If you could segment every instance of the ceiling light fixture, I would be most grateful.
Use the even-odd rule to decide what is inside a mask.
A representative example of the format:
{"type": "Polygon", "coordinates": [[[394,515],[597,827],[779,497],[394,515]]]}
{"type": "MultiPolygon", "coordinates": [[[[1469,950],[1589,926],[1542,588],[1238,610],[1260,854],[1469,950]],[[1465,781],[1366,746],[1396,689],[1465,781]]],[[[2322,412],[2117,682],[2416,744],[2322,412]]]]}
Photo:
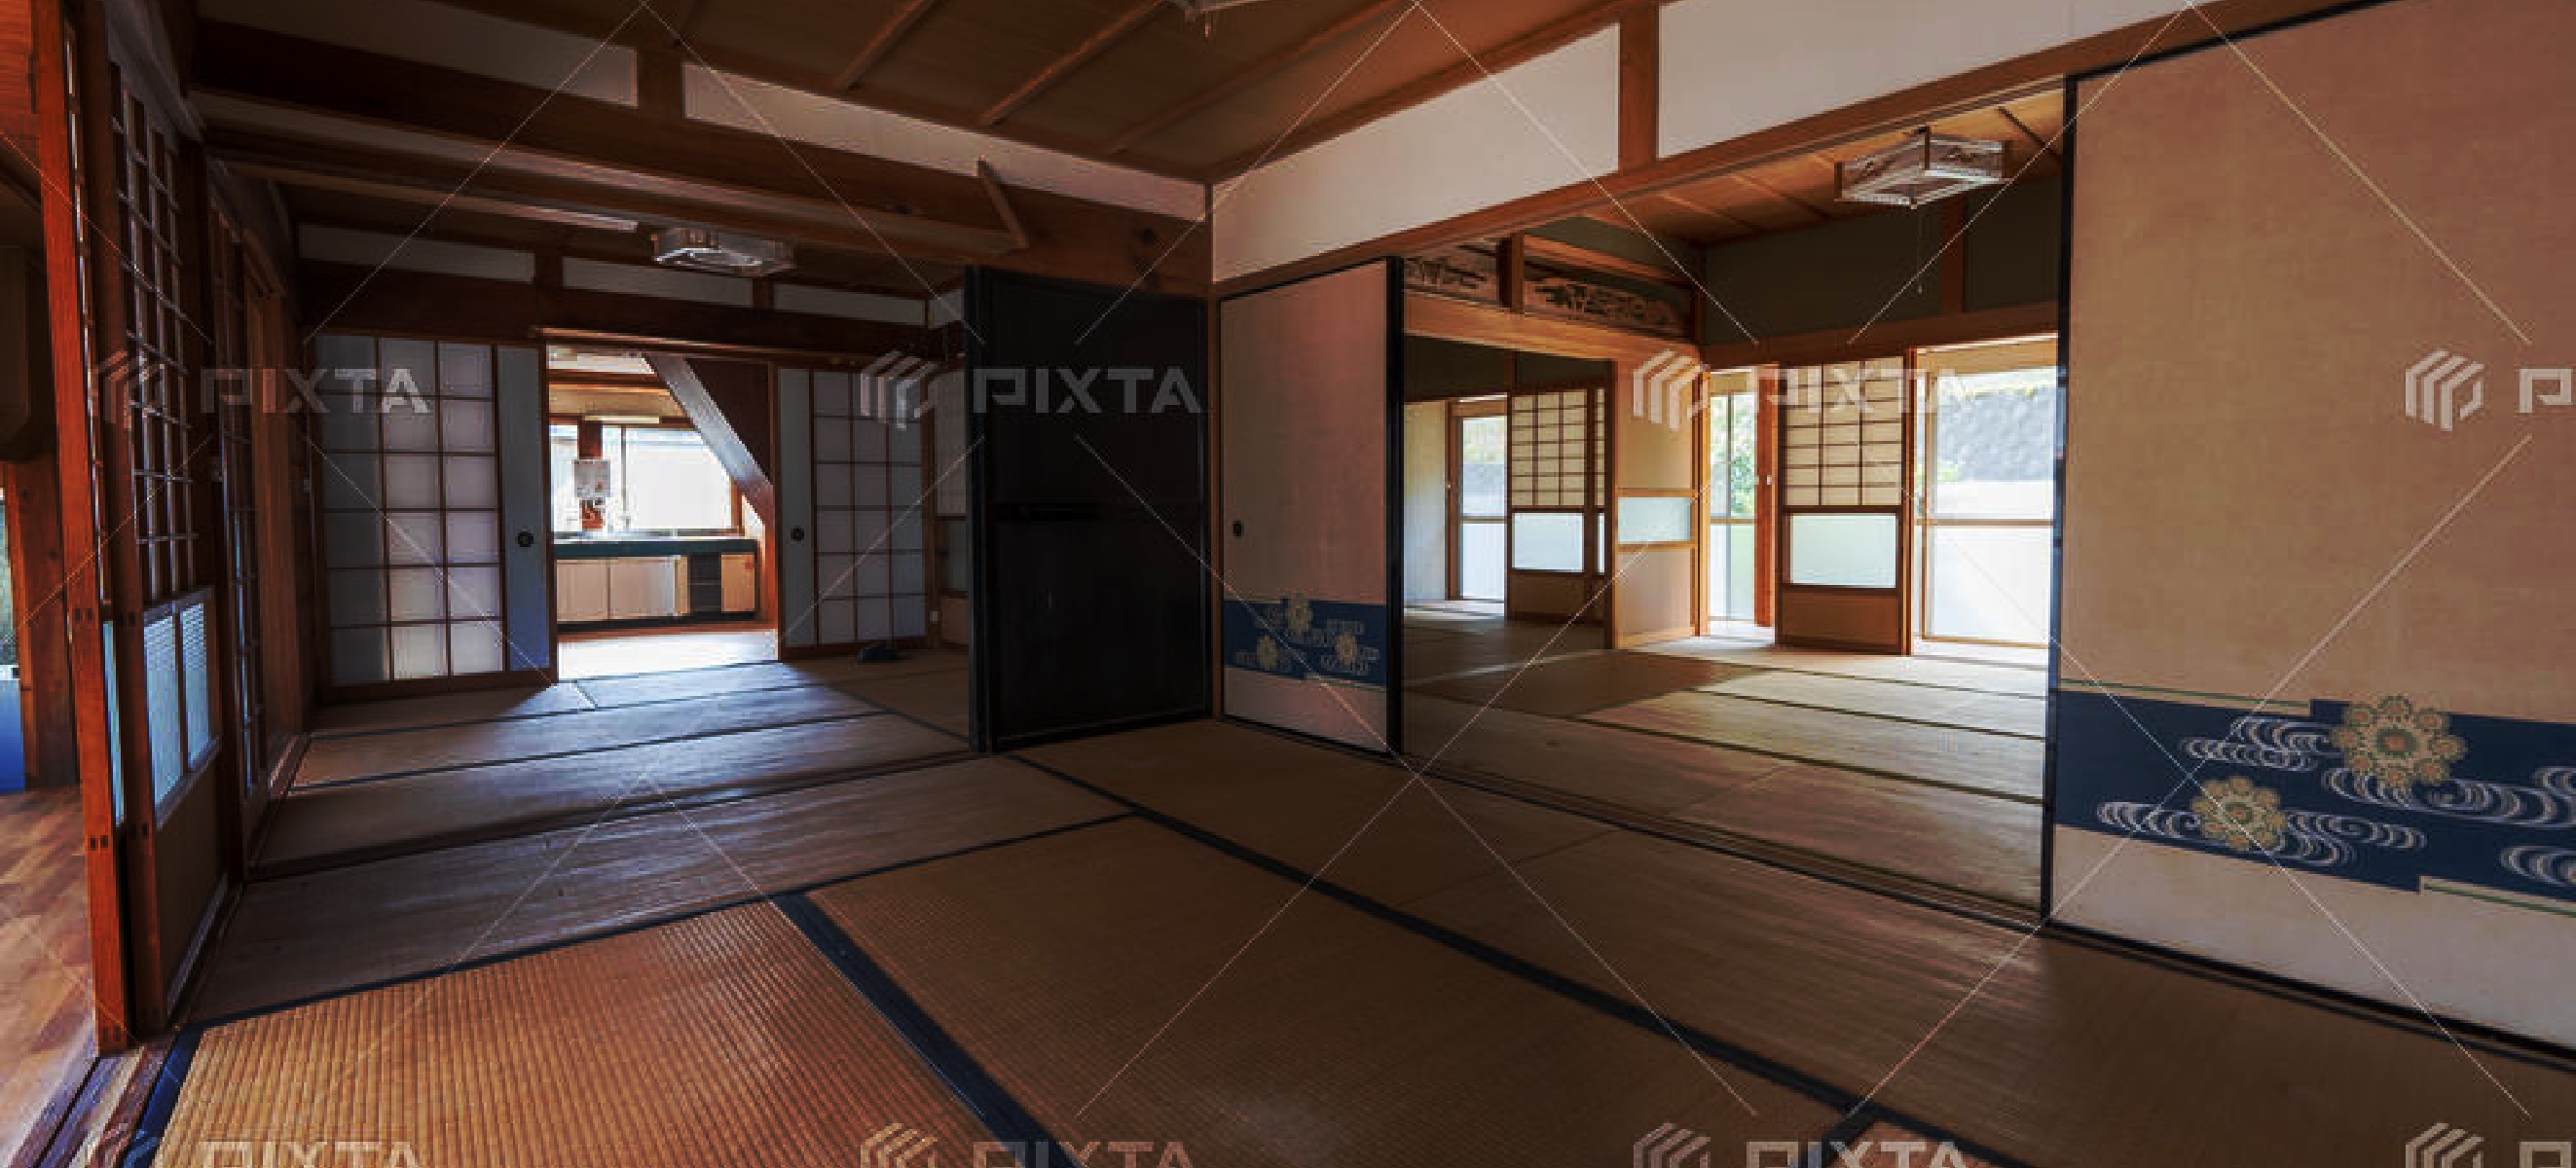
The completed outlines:
{"type": "Polygon", "coordinates": [[[780,241],[684,226],[655,232],[653,242],[656,263],[675,268],[711,274],[756,278],[774,274],[794,266],[792,247],[780,241]]]}
{"type": "Polygon", "coordinates": [[[1837,165],[1841,199],[1848,201],[1917,208],[1937,200],[2002,181],[2005,152],[2003,143],[1938,134],[1927,128],[1914,132],[1898,143],[1837,165]]]}

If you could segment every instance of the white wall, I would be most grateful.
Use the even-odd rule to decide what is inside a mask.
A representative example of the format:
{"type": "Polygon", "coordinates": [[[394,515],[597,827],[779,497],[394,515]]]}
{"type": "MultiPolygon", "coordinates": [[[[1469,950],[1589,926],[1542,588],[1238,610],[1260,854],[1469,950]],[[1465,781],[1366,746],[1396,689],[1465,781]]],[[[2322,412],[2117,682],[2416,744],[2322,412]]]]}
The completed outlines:
{"type": "Polygon", "coordinates": [[[1665,156],[1720,142],[2166,14],[2181,7],[2166,0],[1950,0],[1889,3],[1884,0],[1679,0],[1662,9],[1659,148],[1665,156]]]}
{"type": "Polygon", "coordinates": [[[1213,236],[1216,276],[1220,279],[1243,275],[1610,173],[1617,165],[1617,30],[1608,28],[1556,51],[1229,180],[1217,192],[1213,236]]]}

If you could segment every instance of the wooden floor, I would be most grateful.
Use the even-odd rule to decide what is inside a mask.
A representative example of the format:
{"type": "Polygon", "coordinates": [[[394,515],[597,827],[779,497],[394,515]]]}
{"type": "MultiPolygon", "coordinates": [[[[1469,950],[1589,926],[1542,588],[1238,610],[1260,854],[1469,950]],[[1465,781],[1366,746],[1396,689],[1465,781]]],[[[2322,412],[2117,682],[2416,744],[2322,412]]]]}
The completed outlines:
{"type": "Polygon", "coordinates": [[[779,656],[776,630],[762,623],[730,624],[642,630],[565,633],[558,638],[558,678],[576,679],[776,661],[779,656]]]}
{"type": "MultiPolygon", "coordinates": [[[[1715,1166],[1747,1163],[1753,1145],[1872,1142],[1848,1164],[2231,1168],[2396,1162],[2409,1138],[2438,1121],[2480,1132],[2494,1146],[2554,1137],[2576,1108],[2576,1068],[2478,1043],[2476,1065],[2437,1033],[2081,943],[1983,922],[1240,726],[1191,723],[621,821],[594,834],[548,833],[255,885],[224,935],[156,1164],[201,1164],[210,1141],[367,1139],[407,1145],[422,1164],[625,1163],[680,1165],[874,1163],[889,1138],[945,1164],[1040,1162],[974,1145],[1049,1139],[1064,1149],[1140,1148],[1136,1162],[1241,1165],[1630,1164],[1639,1143],[1685,1131],[1715,1166]],[[1892,1150],[1916,1139],[1960,1142],[1956,1160],[1892,1150]]],[[[1742,754],[1738,786],[1783,782],[1798,765],[1742,754]]]]}
{"type": "Polygon", "coordinates": [[[1407,755],[1453,773],[1478,776],[1579,809],[1656,825],[1843,876],[2008,912],[2034,912],[2039,902],[2046,674],[1993,663],[1792,650],[1734,640],[1693,639],[1626,651],[1536,656],[1557,626],[1418,608],[1407,611],[1408,686],[1403,744],[1407,755]]]}
{"type": "Polygon", "coordinates": [[[85,879],[77,791],[51,790],[0,795],[0,986],[7,987],[0,999],[0,1077],[0,1163],[9,1163],[21,1143],[50,1119],[53,1106],[86,1070],[95,1049],[85,879]]]}

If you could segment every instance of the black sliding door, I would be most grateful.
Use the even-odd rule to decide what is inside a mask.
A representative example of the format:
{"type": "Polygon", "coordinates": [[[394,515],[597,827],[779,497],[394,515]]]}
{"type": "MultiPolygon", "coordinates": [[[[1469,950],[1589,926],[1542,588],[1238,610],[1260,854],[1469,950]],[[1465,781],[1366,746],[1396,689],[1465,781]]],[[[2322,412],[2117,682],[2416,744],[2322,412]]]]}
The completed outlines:
{"type": "Polygon", "coordinates": [[[973,624],[974,738],[981,749],[1006,749],[1210,712],[1210,580],[1205,553],[1207,517],[1207,310],[1203,301],[980,270],[968,279],[966,397],[975,481],[973,624]]]}

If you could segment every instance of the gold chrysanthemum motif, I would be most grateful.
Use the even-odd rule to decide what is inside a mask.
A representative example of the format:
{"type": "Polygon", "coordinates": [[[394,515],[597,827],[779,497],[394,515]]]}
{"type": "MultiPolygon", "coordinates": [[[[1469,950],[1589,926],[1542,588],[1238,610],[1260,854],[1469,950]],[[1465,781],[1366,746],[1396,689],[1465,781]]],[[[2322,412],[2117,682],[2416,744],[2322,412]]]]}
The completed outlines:
{"type": "Polygon", "coordinates": [[[2450,781],[2450,764],[2466,755],[2465,743],[2448,731],[2449,717],[2440,711],[2420,709],[2404,696],[2387,696],[2377,703],[2357,702],[2347,708],[2344,725],[2333,730],[2332,742],[2343,753],[2345,768],[2401,790],[2417,785],[2436,785],[2450,781]]]}
{"type": "Polygon", "coordinates": [[[1311,603],[1304,597],[1291,597],[1286,603],[1284,616],[1288,633],[1294,638],[1303,638],[1312,626],[1313,616],[1311,603]]]}
{"type": "Polygon", "coordinates": [[[2281,810],[2279,793],[2258,786],[2240,775],[2222,781],[2203,783],[2201,795],[2195,799],[2191,809],[2199,822],[2199,830],[2207,838],[2238,851],[2260,850],[2270,852],[2281,846],[2287,815],[2281,810]]]}
{"type": "Polygon", "coordinates": [[[1278,643],[1273,638],[1263,637],[1256,646],[1256,660],[1263,671],[1276,671],[1279,666],[1280,654],[1278,643]]]}

